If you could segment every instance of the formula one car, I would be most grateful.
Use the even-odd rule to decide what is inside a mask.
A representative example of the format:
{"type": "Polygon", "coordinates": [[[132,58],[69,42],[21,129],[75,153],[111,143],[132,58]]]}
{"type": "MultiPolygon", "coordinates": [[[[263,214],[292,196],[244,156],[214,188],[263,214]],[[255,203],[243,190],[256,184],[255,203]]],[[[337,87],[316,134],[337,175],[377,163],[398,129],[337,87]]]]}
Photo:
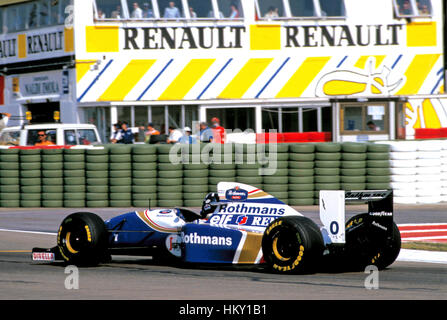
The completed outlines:
{"type": "Polygon", "coordinates": [[[264,191],[246,184],[231,182],[220,182],[217,186],[218,192],[207,195],[199,212],[183,208],[160,209],[129,212],[105,221],[95,214],[87,212],[72,213],[62,221],[57,234],[57,246],[49,249],[33,248],[32,255],[33,261],[47,261],[64,260],[67,264],[94,265],[110,260],[113,255],[123,254],[128,255],[150,255],[184,263],[215,264],[249,264],[265,266],[272,271],[283,273],[298,272],[316,272],[321,265],[332,267],[341,266],[356,270],[373,264],[381,270],[393,263],[399,254],[401,243],[399,230],[393,220],[392,190],[364,191],[320,191],[320,219],[323,225],[320,229],[313,221],[264,191]],[[354,216],[345,223],[345,201],[362,201],[368,203],[368,212],[354,216]]]}

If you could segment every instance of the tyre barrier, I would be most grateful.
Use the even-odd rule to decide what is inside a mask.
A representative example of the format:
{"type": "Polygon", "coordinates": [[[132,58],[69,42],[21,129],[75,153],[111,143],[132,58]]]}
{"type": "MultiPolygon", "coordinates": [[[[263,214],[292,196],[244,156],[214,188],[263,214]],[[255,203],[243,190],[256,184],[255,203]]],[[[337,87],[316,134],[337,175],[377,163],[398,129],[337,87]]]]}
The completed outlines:
{"type": "Polygon", "coordinates": [[[447,140],[431,141],[387,141],[375,143],[279,143],[276,149],[268,145],[231,145],[229,154],[219,153],[225,148],[205,144],[201,145],[199,154],[192,153],[190,145],[184,155],[179,151],[173,157],[179,161],[172,163],[172,145],[109,145],[87,149],[32,149],[6,148],[0,149],[0,207],[134,207],[143,208],[161,206],[201,206],[203,199],[208,192],[216,192],[216,183],[223,181],[235,181],[255,186],[275,196],[283,202],[293,206],[313,205],[318,203],[319,191],[343,189],[348,190],[393,188],[396,203],[433,203],[447,200],[447,140]]]}

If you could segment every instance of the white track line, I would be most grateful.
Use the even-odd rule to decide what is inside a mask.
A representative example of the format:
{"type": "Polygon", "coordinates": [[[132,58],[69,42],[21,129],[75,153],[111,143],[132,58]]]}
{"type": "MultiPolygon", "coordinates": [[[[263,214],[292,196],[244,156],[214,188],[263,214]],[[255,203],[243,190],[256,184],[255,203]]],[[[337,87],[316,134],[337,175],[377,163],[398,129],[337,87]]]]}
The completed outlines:
{"type": "Polygon", "coordinates": [[[0,228],[0,231],[10,232],[25,233],[34,234],[51,235],[57,235],[57,233],[44,232],[34,231],[20,230],[8,229],[4,229],[0,228]]]}
{"type": "Polygon", "coordinates": [[[434,263],[447,264],[447,252],[429,251],[417,250],[405,249],[401,249],[397,261],[418,262],[434,263]]]}

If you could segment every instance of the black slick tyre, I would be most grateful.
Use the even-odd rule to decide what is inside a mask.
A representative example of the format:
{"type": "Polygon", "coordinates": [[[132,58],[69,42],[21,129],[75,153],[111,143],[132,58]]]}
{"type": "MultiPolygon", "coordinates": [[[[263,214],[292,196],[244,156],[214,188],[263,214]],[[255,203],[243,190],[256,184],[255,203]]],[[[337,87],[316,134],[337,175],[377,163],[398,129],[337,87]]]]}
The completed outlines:
{"type": "Polygon", "coordinates": [[[95,214],[88,212],[77,212],[66,217],[62,222],[58,230],[57,243],[60,252],[66,263],[81,266],[93,266],[98,264],[106,257],[108,240],[107,235],[107,231],[103,220],[95,214]]]}
{"type": "Polygon", "coordinates": [[[266,228],[262,240],[262,245],[263,255],[269,269],[274,272],[283,273],[305,273],[312,272],[316,267],[322,255],[324,247],[323,239],[320,231],[318,227],[313,221],[308,218],[300,216],[289,216],[280,218],[275,220],[266,228]]]}

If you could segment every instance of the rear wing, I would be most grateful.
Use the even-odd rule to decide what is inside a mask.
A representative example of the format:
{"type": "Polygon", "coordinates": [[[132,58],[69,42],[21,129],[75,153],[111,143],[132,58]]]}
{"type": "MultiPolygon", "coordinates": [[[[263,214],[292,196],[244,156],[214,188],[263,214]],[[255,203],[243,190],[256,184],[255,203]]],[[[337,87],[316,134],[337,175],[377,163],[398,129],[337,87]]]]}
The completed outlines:
{"type": "Polygon", "coordinates": [[[320,219],[323,224],[331,243],[345,243],[345,204],[358,202],[361,203],[367,202],[369,215],[376,220],[378,224],[388,230],[392,231],[393,211],[393,190],[356,190],[350,191],[336,190],[321,190],[319,202],[320,215],[320,219]]]}

